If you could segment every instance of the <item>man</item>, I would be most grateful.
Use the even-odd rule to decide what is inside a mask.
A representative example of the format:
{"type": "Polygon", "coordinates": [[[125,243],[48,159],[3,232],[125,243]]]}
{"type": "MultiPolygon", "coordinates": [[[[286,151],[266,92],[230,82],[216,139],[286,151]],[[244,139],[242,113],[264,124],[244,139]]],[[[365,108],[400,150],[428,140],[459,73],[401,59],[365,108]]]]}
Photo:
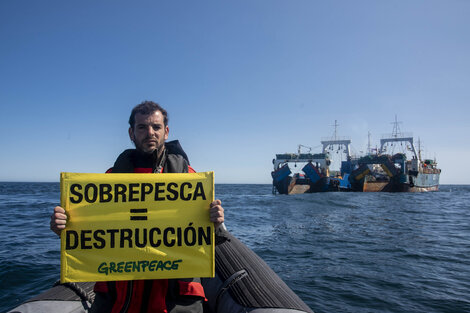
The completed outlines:
{"type": "MultiPolygon", "coordinates": [[[[194,169],[190,166],[186,154],[181,147],[178,141],[166,142],[169,132],[167,112],[159,104],[149,101],[144,101],[132,110],[129,120],[129,136],[136,148],[124,151],[117,159],[113,167],[106,172],[111,173],[195,173],[194,169]]],[[[202,312],[202,303],[205,298],[204,291],[199,278],[168,280],[144,280],[134,281],[100,282],[95,284],[96,297],[90,312],[202,312]]],[[[57,205],[52,215],[50,224],[51,230],[60,236],[61,231],[66,228],[66,219],[65,210],[57,205]]],[[[224,210],[219,199],[210,204],[209,212],[210,221],[215,223],[216,230],[224,221],[224,210]]]]}

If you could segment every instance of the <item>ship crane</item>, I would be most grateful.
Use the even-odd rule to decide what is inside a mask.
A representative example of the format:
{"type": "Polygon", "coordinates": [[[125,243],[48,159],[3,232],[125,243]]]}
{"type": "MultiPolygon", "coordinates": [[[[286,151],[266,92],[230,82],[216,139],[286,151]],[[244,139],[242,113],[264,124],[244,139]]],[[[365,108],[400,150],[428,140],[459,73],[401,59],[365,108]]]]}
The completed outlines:
{"type": "Polygon", "coordinates": [[[342,150],[344,146],[344,152],[348,160],[351,156],[351,148],[350,150],[351,140],[349,139],[339,139],[335,140],[325,140],[320,142],[323,144],[322,153],[327,153],[327,149],[333,151],[335,147],[338,147],[337,152],[342,150]]]}
{"type": "Polygon", "coordinates": [[[379,151],[380,155],[385,153],[387,149],[385,147],[389,145],[389,143],[392,148],[394,143],[399,143],[403,145],[403,143],[408,144],[409,144],[410,148],[409,148],[412,153],[413,153],[413,157],[419,160],[421,160],[421,156],[417,152],[414,145],[412,136],[406,136],[400,131],[399,124],[402,123],[397,121],[397,116],[395,116],[394,128],[393,129],[391,136],[387,138],[382,138],[380,141],[380,147],[379,151]]]}
{"type": "Polygon", "coordinates": [[[327,151],[332,151],[332,153],[337,146],[337,149],[336,154],[344,148],[344,153],[346,154],[346,158],[348,161],[351,157],[351,148],[350,150],[351,140],[348,138],[341,138],[337,136],[337,128],[339,125],[335,119],[334,130],[334,134],[333,138],[330,138],[326,140],[322,140],[321,142],[322,146],[322,153],[327,153],[327,151]]]}
{"type": "Polygon", "coordinates": [[[308,153],[309,153],[311,152],[313,148],[311,147],[306,146],[301,144],[299,144],[298,147],[298,155],[300,155],[301,151],[301,149],[302,147],[308,149],[308,153]]]}

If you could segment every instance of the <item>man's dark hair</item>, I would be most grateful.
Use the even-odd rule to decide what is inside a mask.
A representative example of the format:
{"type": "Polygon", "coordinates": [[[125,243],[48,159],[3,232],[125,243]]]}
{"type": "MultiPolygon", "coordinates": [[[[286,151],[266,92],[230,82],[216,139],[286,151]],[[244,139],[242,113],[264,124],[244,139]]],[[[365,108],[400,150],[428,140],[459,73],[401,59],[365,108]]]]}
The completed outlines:
{"type": "Polygon", "coordinates": [[[138,113],[145,115],[153,114],[154,112],[159,111],[161,112],[164,118],[164,126],[168,126],[168,115],[166,110],[162,108],[159,104],[152,101],[143,101],[143,102],[134,107],[131,113],[129,120],[130,127],[133,129],[135,124],[135,115],[138,113]]]}

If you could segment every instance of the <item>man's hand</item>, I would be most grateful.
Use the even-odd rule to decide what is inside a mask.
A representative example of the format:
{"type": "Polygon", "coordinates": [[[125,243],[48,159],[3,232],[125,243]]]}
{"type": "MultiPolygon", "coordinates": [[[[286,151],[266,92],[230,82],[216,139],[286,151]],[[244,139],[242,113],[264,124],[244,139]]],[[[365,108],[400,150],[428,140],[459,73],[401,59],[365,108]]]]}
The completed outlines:
{"type": "Polygon", "coordinates": [[[62,207],[58,206],[54,207],[54,212],[51,216],[50,225],[50,229],[54,232],[55,232],[59,237],[62,230],[65,229],[66,225],[67,215],[66,217],[65,211],[62,207]]]}
{"type": "Polygon", "coordinates": [[[210,204],[210,221],[213,222],[216,229],[224,222],[224,210],[222,206],[221,205],[221,201],[217,199],[210,204]]]}

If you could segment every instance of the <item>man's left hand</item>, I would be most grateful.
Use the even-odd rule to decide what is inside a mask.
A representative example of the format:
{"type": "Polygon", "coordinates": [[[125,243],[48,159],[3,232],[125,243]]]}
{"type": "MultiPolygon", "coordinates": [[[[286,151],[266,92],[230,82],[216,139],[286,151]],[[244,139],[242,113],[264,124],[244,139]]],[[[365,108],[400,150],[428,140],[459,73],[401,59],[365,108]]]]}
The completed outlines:
{"type": "Polygon", "coordinates": [[[210,221],[214,223],[216,230],[224,221],[224,210],[222,206],[221,205],[221,201],[217,199],[210,204],[210,221]]]}

